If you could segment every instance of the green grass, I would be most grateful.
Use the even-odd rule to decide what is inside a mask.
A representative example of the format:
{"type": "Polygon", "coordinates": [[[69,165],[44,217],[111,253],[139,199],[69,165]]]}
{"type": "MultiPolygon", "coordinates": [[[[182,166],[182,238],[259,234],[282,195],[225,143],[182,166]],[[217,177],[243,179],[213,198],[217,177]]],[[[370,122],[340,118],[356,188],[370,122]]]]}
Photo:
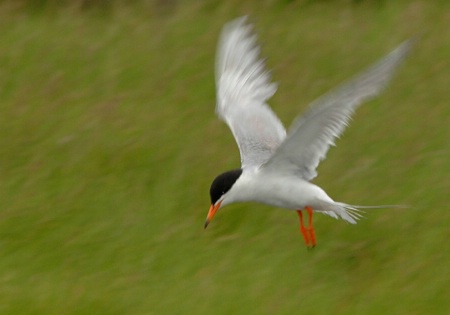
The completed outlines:
{"type": "Polygon", "coordinates": [[[446,1],[234,1],[183,1],[165,9],[144,1],[81,10],[78,6],[15,5],[20,2],[1,2],[0,12],[0,314],[427,314],[448,314],[450,310],[448,295],[450,248],[448,197],[450,189],[450,57],[450,4],[446,1]],[[320,167],[316,180],[334,199],[355,204],[409,204],[411,208],[370,211],[356,227],[318,214],[315,218],[318,248],[306,251],[293,213],[256,204],[237,204],[221,210],[205,232],[202,227],[209,205],[209,185],[218,172],[239,166],[239,154],[230,132],[214,115],[215,97],[213,66],[217,39],[224,22],[248,13],[258,32],[274,78],[281,86],[269,103],[287,126],[313,99],[384,55],[404,40],[420,32],[422,40],[383,95],[359,109],[351,125],[320,167]]]}

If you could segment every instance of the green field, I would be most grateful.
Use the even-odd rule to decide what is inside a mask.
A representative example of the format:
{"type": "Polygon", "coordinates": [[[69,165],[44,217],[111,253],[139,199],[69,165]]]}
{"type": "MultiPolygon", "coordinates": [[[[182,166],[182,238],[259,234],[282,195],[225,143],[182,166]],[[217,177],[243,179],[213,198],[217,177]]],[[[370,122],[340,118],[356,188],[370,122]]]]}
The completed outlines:
{"type": "Polygon", "coordinates": [[[450,207],[450,2],[422,0],[374,1],[315,0],[213,1],[113,1],[65,1],[66,5],[55,5],[56,1],[22,1],[0,1],[0,314],[442,314],[450,314],[450,207]],[[319,175],[314,181],[336,200],[356,204],[407,204],[410,208],[370,210],[357,226],[320,215],[314,216],[318,247],[307,252],[298,228],[297,214],[257,204],[236,204],[219,211],[206,231],[202,229],[209,206],[209,185],[218,173],[239,166],[239,153],[230,131],[214,114],[215,99],[214,70],[215,49],[221,27],[228,21],[246,13],[255,25],[268,66],[280,87],[269,103],[287,126],[315,98],[383,56],[407,38],[420,34],[421,40],[382,96],[360,108],[345,133],[318,169],[319,175]]]}

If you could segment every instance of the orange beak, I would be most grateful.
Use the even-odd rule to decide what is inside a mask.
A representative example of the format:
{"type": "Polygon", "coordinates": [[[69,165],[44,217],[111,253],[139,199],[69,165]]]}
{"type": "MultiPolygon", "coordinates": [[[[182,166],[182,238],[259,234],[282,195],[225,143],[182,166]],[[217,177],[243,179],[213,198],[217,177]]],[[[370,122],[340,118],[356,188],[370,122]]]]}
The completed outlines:
{"type": "Polygon", "coordinates": [[[204,227],[206,229],[210,222],[213,218],[218,209],[220,208],[222,201],[220,201],[215,205],[211,205],[208,213],[206,221],[204,227]]]}

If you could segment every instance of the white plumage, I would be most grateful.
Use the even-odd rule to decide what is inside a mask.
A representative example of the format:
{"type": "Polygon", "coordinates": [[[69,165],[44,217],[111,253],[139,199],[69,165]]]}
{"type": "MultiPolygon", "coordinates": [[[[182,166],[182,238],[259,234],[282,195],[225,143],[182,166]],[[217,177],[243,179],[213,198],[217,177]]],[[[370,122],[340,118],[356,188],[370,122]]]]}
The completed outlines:
{"type": "Polygon", "coordinates": [[[259,56],[260,51],[250,25],[246,25],[246,18],[241,18],[228,23],[223,29],[219,43],[216,64],[216,78],[217,98],[216,113],[230,128],[237,142],[241,156],[242,172],[233,171],[233,175],[223,174],[216,179],[211,188],[211,204],[206,226],[219,208],[234,202],[254,201],[292,210],[312,209],[334,217],[340,217],[350,223],[355,223],[360,216],[357,207],[343,203],[333,201],[321,188],[309,182],[317,175],[316,169],[320,161],[324,159],[329,148],[346,127],[353,112],[363,102],[376,96],[386,85],[397,67],[408,53],[412,44],[411,40],[404,43],[368,69],[319,98],[311,104],[305,115],[296,119],[288,133],[266,102],[276,92],[276,85],[270,81],[269,73],[265,70],[264,63],[259,56]]]}

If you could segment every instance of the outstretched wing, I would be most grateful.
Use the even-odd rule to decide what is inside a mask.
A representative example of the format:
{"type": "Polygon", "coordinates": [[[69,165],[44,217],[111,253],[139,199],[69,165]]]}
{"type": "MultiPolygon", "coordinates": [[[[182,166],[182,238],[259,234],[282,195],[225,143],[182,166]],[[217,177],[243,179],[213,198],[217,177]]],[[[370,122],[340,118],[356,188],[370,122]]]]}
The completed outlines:
{"type": "Polygon", "coordinates": [[[411,48],[413,39],[405,42],[375,64],[352,79],[319,98],[311,104],[309,109],[303,117],[298,118],[291,128],[287,137],[263,168],[278,172],[295,173],[306,180],[310,180],[317,175],[316,169],[320,161],[324,159],[329,148],[344,130],[348,123],[351,115],[357,107],[365,101],[374,97],[385,87],[393,75],[394,71],[405,57],[411,48]]]}
{"type": "Polygon", "coordinates": [[[217,99],[216,112],[219,117],[227,123],[235,138],[240,151],[242,168],[257,167],[266,162],[285,138],[286,132],[281,122],[265,102],[276,92],[276,84],[270,82],[269,74],[265,71],[263,60],[259,59],[260,48],[256,45],[256,36],[252,34],[251,26],[245,24],[246,18],[241,18],[228,23],[223,29],[219,43],[216,64],[216,77],[217,99]]]}

